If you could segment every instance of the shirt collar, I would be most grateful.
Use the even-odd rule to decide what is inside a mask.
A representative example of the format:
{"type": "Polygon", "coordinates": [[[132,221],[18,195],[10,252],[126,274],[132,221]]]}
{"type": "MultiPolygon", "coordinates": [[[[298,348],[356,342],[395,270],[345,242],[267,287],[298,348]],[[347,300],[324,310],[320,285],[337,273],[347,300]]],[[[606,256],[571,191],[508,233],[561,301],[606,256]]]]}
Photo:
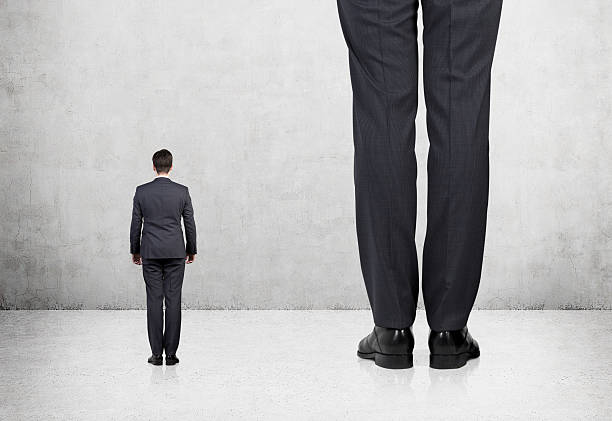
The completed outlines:
{"type": "Polygon", "coordinates": [[[156,179],[163,178],[169,179],[169,176],[167,175],[158,175],[154,178],[156,179]]]}

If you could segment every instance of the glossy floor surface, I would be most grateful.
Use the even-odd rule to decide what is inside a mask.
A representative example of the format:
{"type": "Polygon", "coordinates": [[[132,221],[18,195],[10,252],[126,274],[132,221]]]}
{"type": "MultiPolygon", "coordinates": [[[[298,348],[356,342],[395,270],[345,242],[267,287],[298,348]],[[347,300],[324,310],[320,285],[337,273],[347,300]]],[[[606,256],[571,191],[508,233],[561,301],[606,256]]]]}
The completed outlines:
{"type": "Polygon", "coordinates": [[[179,366],[157,368],[145,363],[149,354],[144,311],[1,311],[0,316],[0,419],[20,420],[203,419],[366,419],[370,420],[415,419],[517,419],[612,419],[612,311],[474,311],[469,322],[470,330],[481,346],[482,357],[457,370],[441,371],[428,368],[427,329],[424,313],[419,312],[414,328],[416,339],[413,369],[392,371],[380,368],[368,361],[355,357],[357,341],[371,329],[371,317],[368,311],[184,311],[179,366]]]}

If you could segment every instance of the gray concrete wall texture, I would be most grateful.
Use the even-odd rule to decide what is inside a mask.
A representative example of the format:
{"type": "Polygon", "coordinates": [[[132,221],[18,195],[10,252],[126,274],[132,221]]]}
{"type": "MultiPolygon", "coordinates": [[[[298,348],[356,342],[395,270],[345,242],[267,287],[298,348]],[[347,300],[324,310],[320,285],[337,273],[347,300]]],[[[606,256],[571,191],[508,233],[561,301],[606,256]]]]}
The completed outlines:
{"type": "MultiPolygon", "coordinates": [[[[144,308],[145,296],[140,268],[130,263],[128,236],[134,186],[152,179],[150,155],[163,146],[175,153],[174,180],[190,186],[199,230],[199,257],[187,272],[182,300],[187,308],[366,308],[367,301],[359,269],[355,232],[352,172],[351,102],[346,49],[342,38],[334,1],[240,0],[116,1],[0,1],[0,185],[3,201],[0,222],[0,307],[5,308],[144,308]]],[[[484,267],[477,308],[612,308],[612,128],[612,2],[604,0],[506,0],[494,67],[491,132],[491,195],[484,267]]],[[[418,122],[417,154],[420,161],[418,243],[422,247],[425,222],[427,140],[422,96],[418,122]]]]}

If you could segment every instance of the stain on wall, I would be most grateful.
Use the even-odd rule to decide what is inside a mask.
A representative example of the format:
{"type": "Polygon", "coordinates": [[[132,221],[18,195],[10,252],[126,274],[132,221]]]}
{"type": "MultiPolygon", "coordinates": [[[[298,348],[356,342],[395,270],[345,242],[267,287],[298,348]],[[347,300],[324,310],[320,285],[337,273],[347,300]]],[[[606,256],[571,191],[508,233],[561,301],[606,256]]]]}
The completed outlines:
{"type": "MultiPolygon", "coordinates": [[[[340,30],[334,1],[318,0],[308,2],[225,0],[161,2],[79,1],[0,1],[0,185],[3,201],[0,222],[0,309],[112,309],[145,308],[145,296],[141,270],[130,262],[128,236],[134,187],[152,178],[150,155],[163,146],[175,153],[174,180],[189,185],[196,211],[200,255],[187,271],[183,295],[184,307],[203,309],[354,309],[368,307],[359,269],[354,222],[352,170],[351,99],[346,49],[340,30]]],[[[612,245],[612,148],[611,135],[612,3],[586,0],[578,7],[570,0],[505,1],[494,68],[491,120],[491,198],[483,275],[476,308],[502,309],[611,309],[612,245]]],[[[421,250],[425,226],[427,140],[423,96],[416,127],[419,163],[419,216],[417,242],[421,250]]]]}

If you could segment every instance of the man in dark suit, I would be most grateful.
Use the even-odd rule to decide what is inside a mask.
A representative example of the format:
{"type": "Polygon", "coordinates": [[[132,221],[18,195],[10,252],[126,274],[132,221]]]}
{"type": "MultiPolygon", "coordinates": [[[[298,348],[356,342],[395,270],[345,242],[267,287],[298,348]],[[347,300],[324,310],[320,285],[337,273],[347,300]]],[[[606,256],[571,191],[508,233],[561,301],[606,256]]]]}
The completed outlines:
{"type": "Polygon", "coordinates": [[[181,323],[181,293],[185,264],[193,263],[196,253],[196,229],[191,200],[187,187],[171,181],[168,175],[172,168],[172,154],[164,148],[153,155],[153,168],[157,175],[153,181],[137,187],[133,202],[133,209],[130,235],[133,264],[142,265],[147,295],[147,314],[148,336],[153,355],[147,361],[154,365],[162,365],[162,353],[165,349],[166,365],[173,365],[179,362],[176,353],[179,343],[181,323]],[[186,246],[184,240],[181,225],[181,217],[185,227],[186,246]],[[165,330],[164,328],[163,303],[165,299],[165,330]]]}
{"type": "MultiPolygon", "coordinates": [[[[423,9],[423,72],[429,142],[428,174],[427,228],[423,254],[422,282],[425,308],[430,329],[430,366],[434,368],[457,368],[480,355],[478,344],[469,334],[466,326],[477,292],[481,275],[487,214],[489,178],[489,108],[492,64],[503,0],[420,0],[423,9]]],[[[375,329],[359,344],[358,355],[387,368],[411,368],[414,340],[411,329],[415,316],[419,287],[415,233],[417,204],[416,189],[415,124],[418,94],[418,60],[417,15],[419,0],[337,0],[341,25],[349,52],[349,63],[353,94],[353,128],[355,155],[356,222],[362,271],[374,318],[375,329]]]]}

